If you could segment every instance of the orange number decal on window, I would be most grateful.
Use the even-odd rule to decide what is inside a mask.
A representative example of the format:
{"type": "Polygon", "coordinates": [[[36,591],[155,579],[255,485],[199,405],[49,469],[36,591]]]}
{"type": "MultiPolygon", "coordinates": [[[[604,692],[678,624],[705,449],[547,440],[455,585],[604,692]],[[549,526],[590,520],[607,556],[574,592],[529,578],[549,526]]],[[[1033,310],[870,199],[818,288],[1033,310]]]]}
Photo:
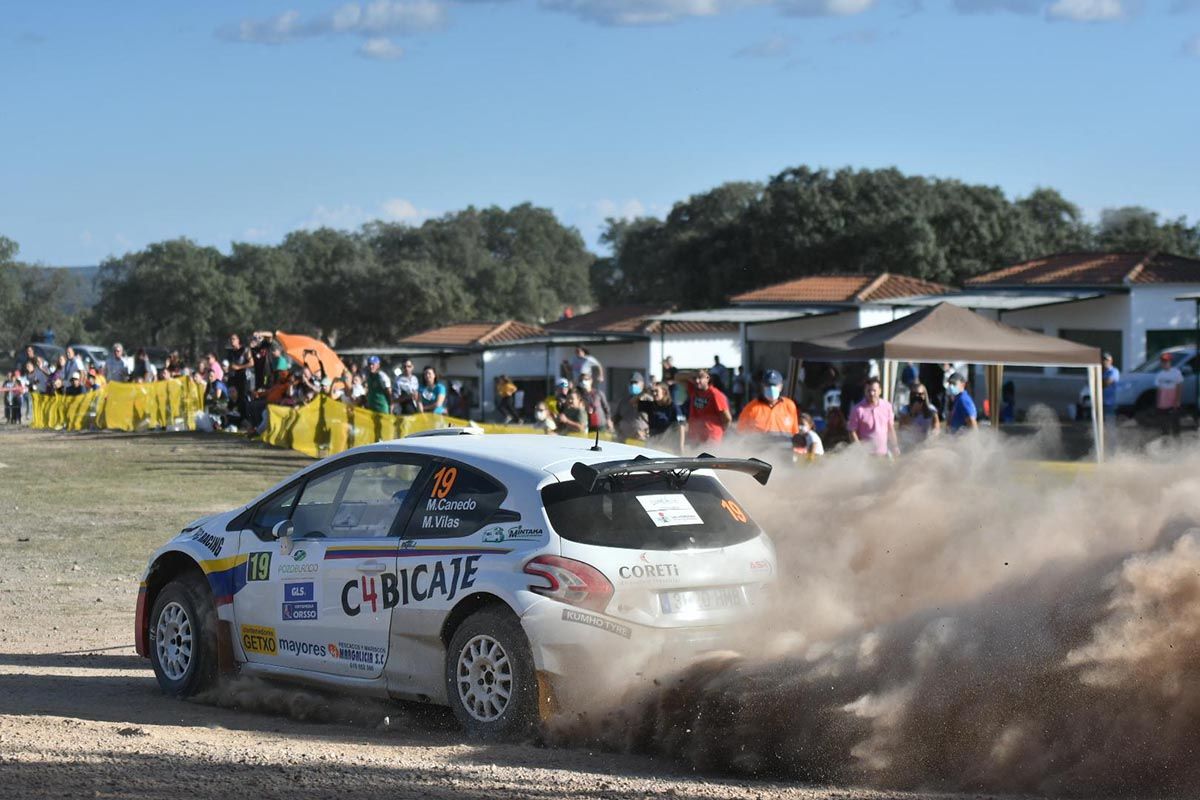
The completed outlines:
{"type": "Polygon", "coordinates": [[[435,481],[430,496],[441,499],[447,497],[453,487],[457,477],[457,468],[453,467],[441,467],[434,474],[435,481]]]}
{"type": "Polygon", "coordinates": [[[721,505],[730,515],[733,519],[741,523],[748,523],[748,517],[739,505],[735,501],[729,500],[722,500],[721,505]]]}

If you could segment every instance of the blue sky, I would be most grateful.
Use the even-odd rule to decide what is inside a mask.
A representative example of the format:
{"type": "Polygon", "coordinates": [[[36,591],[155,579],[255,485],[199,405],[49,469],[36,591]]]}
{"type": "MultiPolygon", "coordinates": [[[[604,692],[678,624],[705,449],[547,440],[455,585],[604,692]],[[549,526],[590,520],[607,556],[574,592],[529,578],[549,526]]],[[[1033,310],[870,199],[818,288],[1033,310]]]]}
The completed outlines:
{"type": "Polygon", "coordinates": [[[549,207],[593,244],[605,216],[663,215],[676,200],[731,179],[763,179],[791,165],[881,167],[997,185],[1013,196],[1043,185],[1056,187],[1093,217],[1101,208],[1139,203],[1168,216],[1200,217],[1200,0],[368,0],[255,0],[194,2],[4,2],[0,30],[0,233],[19,242],[23,259],[50,264],[89,264],[153,241],[184,235],[226,250],[231,241],[277,242],[288,230],[325,224],[351,229],[374,217],[411,222],[466,206],[530,202],[549,207]]]}

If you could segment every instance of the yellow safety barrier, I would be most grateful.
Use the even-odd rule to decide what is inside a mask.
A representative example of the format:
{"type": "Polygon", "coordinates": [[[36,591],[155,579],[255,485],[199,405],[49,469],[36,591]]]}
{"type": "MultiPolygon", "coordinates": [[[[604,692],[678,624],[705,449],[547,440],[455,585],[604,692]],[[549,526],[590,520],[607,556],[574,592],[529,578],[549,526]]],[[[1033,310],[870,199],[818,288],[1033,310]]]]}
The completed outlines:
{"type": "MultiPolygon", "coordinates": [[[[132,431],[154,429],[195,430],[197,414],[204,410],[201,386],[190,379],[179,378],[151,383],[111,383],[96,391],[76,396],[34,394],[32,427],[53,430],[111,430],[132,431]]],[[[336,454],[357,446],[395,439],[419,432],[438,428],[474,426],[492,434],[531,433],[530,427],[487,423],[477,423],[444,415],[426,414],[399,416],[377,412],[321,396],[308,404],[296,407],[272,405],[267,407],[267,426],[261,439],[270,445],[295,450],[315,458],[336,454]]],[[[612,435],[602,432],[601,439],[612,440],[612,435]]]]}
{"type": "MultiPolygon", "coordinates": [[[[293,450],[318,458],[342,452],[353,447],[399,438],[418,432],[439,428],[474,426],[492,434],[531,433],[530,427],[485,423],[477,423],[444,415],[426,414],[399,416],[377,412],[343,403],[324,395],[303,406],[268,406],[268,424],[262,438],[268,444],[293,450]]],[[[602,434],[602,439],[611,440],[610,435],[602,434]]]]}
{"type": "Polygon", "coordinates": [[[95,391],[73,396],[33,394],[32,427],[57,430],[87,430],[106,429],[128,431],[156,429],[194,430],[197,413],[203,409],[202,388],[184,377],[149,383],[110,383],[95,391]]]}

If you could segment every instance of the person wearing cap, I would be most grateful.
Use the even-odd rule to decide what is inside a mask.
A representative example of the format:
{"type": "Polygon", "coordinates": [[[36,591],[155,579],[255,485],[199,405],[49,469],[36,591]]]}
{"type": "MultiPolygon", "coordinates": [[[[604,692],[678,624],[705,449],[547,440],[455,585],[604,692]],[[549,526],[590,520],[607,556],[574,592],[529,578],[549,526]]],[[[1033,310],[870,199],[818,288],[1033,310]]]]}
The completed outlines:
{"type": "Polygon", "coordinates": [[[391,401],[390,403],[391,391],[390,382],[387,375],[381,368],[379,356],[373,355],[368,358],[368,374],[366,384],[366,406],[369,410],[385,414],[390,412],[391,401]]]}
{"type": "Polygon", "coordinates": [[[83,385],[81,372],[76,371],[69,377],[63,390],[63,394],[67,396],[76,396],[84,394],[87,391],[83,385]]]}
{"type": "Polygon", "coordinates": [[[799,413],[794,401],[790,398],[782,396],[783,378],[782,374],[776,370],[767,370],[761,383],[759,396],[746,405],[738,419],[737,430],[739,434],[763,434],[792,437],[798,433],[799,413]]]}
{"type": "Polygon", "coordinates": [[[1176,437],[1180,436],[1180,412],[1182,401],[1182,392],[1184,380],[1181,370],[1175,366],[1170,352],[1163,352],[1160,356],[1160,367],[1155,376],[1155,384],[1157,392],[1156,403],[1162,434],[1176,437]]]}
{"type": "Polygon", "coordinates": [[[1103,406],[1103,418],[1109,450],[1115,448],[1116,424],[1117,386],[1120,379],[1120,370],[1114,366],[1114,356],[1109,352],[1103,352],[1102,357],[1102,368],[1101,375],[1103,406]]]}
{"type": "Polygon", "coordinates": [[[653,398],[646,391],[644,379],[640,372],[634,372],[631,377],[628,389],[628,395],[619,401],[612,417],[618,437],[623,440],[646,441],[649,437],[649,406],[653,404],[653,398]]]}
{"type": "Polygon", "coordinates": [[[557,418],[559,412],[567,407],[568,398],[571,388],[571,382],[566,378],[560,378],[556,380],[554,394],[549,397],[546,402],[552,418],[557,418]]]}

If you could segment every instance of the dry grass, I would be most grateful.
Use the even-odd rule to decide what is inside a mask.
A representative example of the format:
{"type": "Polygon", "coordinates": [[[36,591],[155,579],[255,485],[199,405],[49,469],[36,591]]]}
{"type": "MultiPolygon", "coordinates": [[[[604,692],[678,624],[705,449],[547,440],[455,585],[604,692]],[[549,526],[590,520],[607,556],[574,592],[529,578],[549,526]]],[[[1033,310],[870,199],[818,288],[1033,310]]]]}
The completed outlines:
{"type": "MultiPolygon", "coordinates": [[[[307,457],[227,435],[187,434],[58,433],[0,426],[0,598],[9,611],[23,611],[34,596],[38,615],[101,613],[110,617],[114,609],[95,605],[115,602],[130,617],[138,579],[150,554],[193,518],[240,505],[312,461],[307,457]]],[[[23,614],[5,624],[20,628],[35,627],[38,621],[23,614]]]]}

